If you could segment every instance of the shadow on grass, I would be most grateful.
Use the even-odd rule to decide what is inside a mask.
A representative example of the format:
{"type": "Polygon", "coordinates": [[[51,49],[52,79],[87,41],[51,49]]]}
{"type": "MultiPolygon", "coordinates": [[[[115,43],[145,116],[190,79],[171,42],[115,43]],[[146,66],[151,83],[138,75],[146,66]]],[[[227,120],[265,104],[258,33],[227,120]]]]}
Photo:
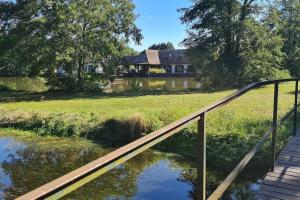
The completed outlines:
{"type": "Polygon", "coordinates": [[[106,93],[99,91],[74,92],[56,90],[58,91],[50,91],[37,93],[33,93],[21,91],[10,91],[6,90],[0,91],[0,103],[16,102],[33,101],[39,102],[42,101],[61,100],[84,99],[102,99],[117,98],[115,97],[122,98],[127,98],[143,96],[152,95],[183,95],[187,94],[208,93],[213,93],[217,92],[231,90],[229,89],[190,89],[188,90],[181,90],[177,91],[165,90],[133,90],[121,92],[106,93]]]}

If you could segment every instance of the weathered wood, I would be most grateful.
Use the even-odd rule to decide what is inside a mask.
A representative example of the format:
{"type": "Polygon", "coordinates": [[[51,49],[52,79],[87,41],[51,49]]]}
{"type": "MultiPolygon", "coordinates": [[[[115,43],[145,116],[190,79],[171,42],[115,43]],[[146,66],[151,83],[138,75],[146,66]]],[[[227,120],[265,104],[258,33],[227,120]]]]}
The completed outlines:
{"type": "Polygon", "coordinates": [[[272,191],[274,192],[281,193],[287,195],[293,196],[300,197],[300,193],[299,192],[297,187],[297,189],[293,188],[295,189],[289,189],[285,188],[272,185],[262,185],[261,191],[262,190],[272,191]]]}
{"type": "Polygon", "coordinates": [[[299,181],[292,180],[288,179],[280,178],[273,176],[271,176],[267,175],[264,180],[265,181],[269,181],[274,183],[275,184],[281,183],[283,184],[292,185],[298,187],[300,187],[300,185],[299,181]]]}
{"type": "Polygon", "coordinates": [[[260,188],[255,197],[255,199],[261,199],[263,200],[276,198],[289,200],[300,199],[300,136],[298,135],[290,140],[286,146],[285,146],[280,154],[277,159],[274,166],[274,170],[269,172],[265,177],[260,188]]]}
{"type": "Polygon", "coordinates": [[[266,198],[269,197],[274,198],[278,198],[284,200],[299,200],[299,197],[290,195],[288,194],[286,194],[274,191],[264,190],[260,190],[259,194],[265,196],[266,198]]]}
{"type": "Polygon", "coordinates": [[[269,197],[263,195],[257,194],[256,197],[258,200],[281,200],[279,198],[269,197]]]}
{"type": "Polygon", "coordinates": [[[299,187],[300,186],[288,184],[280,182],[273,181],[269,180],[264,180],[264,184],[267,185],[269,185],[282,188],[293,190],[297,190],[299,187]]]}

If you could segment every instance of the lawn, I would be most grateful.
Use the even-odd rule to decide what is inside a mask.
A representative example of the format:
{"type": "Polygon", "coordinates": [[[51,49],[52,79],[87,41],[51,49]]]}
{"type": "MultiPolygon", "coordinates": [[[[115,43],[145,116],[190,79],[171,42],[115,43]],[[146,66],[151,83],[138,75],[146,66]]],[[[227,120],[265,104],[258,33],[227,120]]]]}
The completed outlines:
{"type": "MultiPolygon", "coordinates": [[[[102,139],[121,140],[128,142],[140,136],[140,132],[148,133],[170,123],[234,92],[236,90],[225,90],[227,91],[204,92],[158,92],[105,95],[106,94],[76,94],[68,95],[56,94],[14,94],[1,93],[0,115],[0,127],[12,127],[20,129],[31,130],[41,135],[56,135],[60,136],[85,137],[92,139],[102,139]]],[[[255,143],[271,124],[273,103],[273,86],[269,86],[252,91],[218,110],[208,114],[207,126],[208,138],[208,153],[212,159],[226,160],[230,162],[239,160],[255,143]],[[228,159],[226,155],[231,155],[228,159]]],[[[171,146],[176,150],[191,155],[194,150],[196,126],[193,125],[167,142],[167,146],[171,146]]],[[[293,107],[294,99],[294,83],[280,84],[279,109],[279,116],[282,116],[293,107]]],[[[285,140],[281,140],[278,145],[282,145],[285,140]]]]}
{"type": "MultiPolygon", "coordinates": [[[[101,122],[110,119],[124,119],[133,116],[141,116],[147,123],[151,123],[149,120],[160,121],[161,125],[165,125],[190,113],[195,111],[234,92],[236,90],[229,90],[225,91],[204,93],[184,93],[176,94],[160,93],[136,95],[79,95],[57,95],[57,97],[50,96],[48,100],[47,95],[41,95],[31,99],[11,98],[9,102],[1,103],[0,108],[1,112],[10,111],[24,113],[30,113],[34,112],[44,114],[63,114],[76,115],[88,120],[91,118],[96,118],[101,122]]],[[[271,120],[273,101],[273,86],[263,88],[253,91],[247,94],[216,112],[212,114],[214,119],[218,118],[231,117],[255,119],[261,118],[271,120]]],[[[289,110],[293,105],[294,98],[292,92],[294,88],[293,84],[282,84],[280,87],[279,113],[282,114],[289,110]]]]}

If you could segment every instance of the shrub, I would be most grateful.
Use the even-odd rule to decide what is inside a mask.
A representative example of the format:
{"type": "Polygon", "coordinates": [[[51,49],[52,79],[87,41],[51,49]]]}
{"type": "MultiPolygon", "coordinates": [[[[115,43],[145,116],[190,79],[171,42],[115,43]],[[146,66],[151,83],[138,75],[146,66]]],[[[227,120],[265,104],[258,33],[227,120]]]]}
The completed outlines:
{"type": "Polygon", "coordinates": [[[13,90],[7,86],[3,85],[0,85],[0,92],[9,92],[13,90]]]}
{"type": "Polygon", "coordinates": [[[78,115],[64,114],[52,114],[42,115],[38,113],[30,113],[10,112],[0,111],[2,114],[0,117],[0,127],[9,128],[17,128],[23,130],[31,130],[42,136],[49,135],[55,136],[72,137],[85,137],[91,139],[101,139],[109,141],[116,141],[120,142],[125,143],[132,141],[140,137],[145,133],[147,129],[144,121],[142,117],[138,115],[135,115],[126,119],[109,119],[102,122],[94,120],[87,121],[82,117],[78,115]]]}
{"type": "Polygon", "coordinates": [[[85,137],[89,138],[90,139],[104,139],[110,141],[117,141],[123,143],[127,143],[135,140],[141,137],[147,130],[145,123],[142,117],[137,115],[138,116],[133,116],[126,119],[119,120],[117,119],[110,119],[100,124],[97,124],[94,128],[89,131],[85,137]]]}
{"type": "Polygon", "coordinates": [[[166,73],[166,70],[162,68],[150,68],[149,71],[149,73],[156,74],[161,74],[166,73]]]}

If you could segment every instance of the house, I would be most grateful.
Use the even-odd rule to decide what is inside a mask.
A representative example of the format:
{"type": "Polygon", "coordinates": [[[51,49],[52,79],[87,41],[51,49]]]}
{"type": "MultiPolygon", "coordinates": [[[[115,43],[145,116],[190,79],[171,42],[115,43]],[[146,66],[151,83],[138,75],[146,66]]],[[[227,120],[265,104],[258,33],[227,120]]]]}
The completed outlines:
{"type": "Polygon", "coordinates": [[[146,50],[136,56],[126,56],[124,59],[125,65],[127,65],[129,69],[127,74],[131,75],[135,73],[141,75],[149,75],[149,68],[159,68],[164,69],[166,75],[195,75],[195,70],[191,63],[191,62],[187,55],[187,50],[183,49],[179,49],[177,50],[146,50]],[[130,66],[133,66],[130,71],[130,66]]]}
{"type": "MultiPolygon", "coordinates": [[[[83,68],[84,72],[88,73],[103,74],[104,72],[104,71],[103,67],[99,64],[89,63],[90,64],[85,64],[83,68]]],[[[57,67],[54,71],[54,73],[60,76],[62,76],[66,74],[66,72],[63,66],[61,65],[57,67]]],[[[74,71],[71,73],[75,74],[78,72],[74,71]]]]}
{"type": "Polygon", "coordinates": [[[91,64],[85,64],[84,67],[84,71],[88,73],[93,73],[100,74],[104,73],[104,71],[103,67],[99,64],[95,64],[89,63],[91,64]]]}

